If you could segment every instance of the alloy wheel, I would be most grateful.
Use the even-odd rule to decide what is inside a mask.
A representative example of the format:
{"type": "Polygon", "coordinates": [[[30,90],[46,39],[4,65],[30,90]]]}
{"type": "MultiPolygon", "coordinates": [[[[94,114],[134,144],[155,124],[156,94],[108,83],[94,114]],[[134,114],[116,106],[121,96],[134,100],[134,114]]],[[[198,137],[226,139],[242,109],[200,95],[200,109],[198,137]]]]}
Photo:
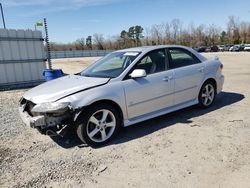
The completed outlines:
{"type": "Polygon", "coordinates": [[[214,88],[212,84],[207,84],[202,90],[202,94],[201,96],[203,105],[205,106],[209,106],[213,101],[214,100],[215,92],[214,88]]]}
{"type": "Polygon", "coordinates": [[[86,128],[87,134],[90,139],[95,142],[103,142],[110,138],[113,134],[115,130],[116,126],[116,119],[114,114],[109,110],[105,109],[101,109],[92,114],[89,119],[86,128]]]}

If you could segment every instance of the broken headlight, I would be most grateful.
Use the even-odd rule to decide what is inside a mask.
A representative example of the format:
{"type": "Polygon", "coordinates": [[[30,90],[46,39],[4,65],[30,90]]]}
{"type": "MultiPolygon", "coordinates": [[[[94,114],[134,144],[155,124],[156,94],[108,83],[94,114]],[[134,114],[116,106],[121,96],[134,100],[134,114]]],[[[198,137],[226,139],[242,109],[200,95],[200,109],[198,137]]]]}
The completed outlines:
{"type": "Polygon", "coordinates": [[[33,107],[31,111],[37,113],[52,113],[61,114],[67,111],[68,109],[69,111],[69,107],[70,103],[66,102],[60,103],[56,102],[50,103],[50,102],[48,103],[44,103],[38,104],[33,107]]]}

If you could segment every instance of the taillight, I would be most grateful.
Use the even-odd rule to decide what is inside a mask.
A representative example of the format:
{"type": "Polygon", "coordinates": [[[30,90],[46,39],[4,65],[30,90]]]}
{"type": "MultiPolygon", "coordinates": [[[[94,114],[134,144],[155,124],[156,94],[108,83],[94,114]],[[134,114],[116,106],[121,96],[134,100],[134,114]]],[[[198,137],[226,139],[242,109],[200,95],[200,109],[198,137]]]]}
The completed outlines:
{"type": "Polygon", "coordinates": [[[221,62],[220,67],[221,71],[222,70],[224,66],[223,65],[221,62]]]}

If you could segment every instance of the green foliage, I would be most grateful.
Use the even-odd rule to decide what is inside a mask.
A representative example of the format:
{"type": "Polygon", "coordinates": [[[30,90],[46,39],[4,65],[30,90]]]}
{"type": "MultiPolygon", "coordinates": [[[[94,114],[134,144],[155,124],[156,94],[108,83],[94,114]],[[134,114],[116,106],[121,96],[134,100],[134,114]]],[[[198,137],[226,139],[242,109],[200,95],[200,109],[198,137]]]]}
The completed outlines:
{"type": "Polygon", "coordinates": [[[221,43],[225,43],[226,39],[226,37],[227,33],[224,31],[222,31],[220,37],[220,41],[221,43]]]}
{"type": "Polygon", "coordinates": [[[120,35],[120,38],[125,39],[128,34],[127,31],[123,30],[120,35]]]}
{"type": "Polygon", "coordinates": [[[142,34],[144,29],[140,26],[138,25],[134,27],[134,34],[136,39],[139,40],[139,39],[144,37],[143,36],[142,34]]]}
{"type": "Polygon", "coordinates": [[[128,30],[128,31],[123,30],[120,34],[120,38],[123,39],[123,46],[125,47],[129,47],[141,45],[141,40],[143,37],[143,33],[142,35],[144,28],[143,30],[142,26],[137,25],[135,26],[131,26],[128,30]]]}

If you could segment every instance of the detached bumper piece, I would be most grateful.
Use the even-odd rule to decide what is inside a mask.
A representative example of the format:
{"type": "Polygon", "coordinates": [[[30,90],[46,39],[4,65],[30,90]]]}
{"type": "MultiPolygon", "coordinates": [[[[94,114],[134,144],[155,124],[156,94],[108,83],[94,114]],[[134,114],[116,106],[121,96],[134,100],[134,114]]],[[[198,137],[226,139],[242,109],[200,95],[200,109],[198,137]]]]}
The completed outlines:
{"type": "Polygon", "coordinates": [[[32,108],[36,105],[31,102],[24,99],[22,99],[20,104],[19,111],[21,117],[23,121],[26,125],[30,127],[35,128],[42,134],[45,134],[51,136],[58,136],[56,135],[64,136],[68,131],[72,122],[72,113],[69,109],[62,114],[58,113],[53,114],[45,113],[39,114],[41,113],[33,113],[31,112],[32,108]]]}

